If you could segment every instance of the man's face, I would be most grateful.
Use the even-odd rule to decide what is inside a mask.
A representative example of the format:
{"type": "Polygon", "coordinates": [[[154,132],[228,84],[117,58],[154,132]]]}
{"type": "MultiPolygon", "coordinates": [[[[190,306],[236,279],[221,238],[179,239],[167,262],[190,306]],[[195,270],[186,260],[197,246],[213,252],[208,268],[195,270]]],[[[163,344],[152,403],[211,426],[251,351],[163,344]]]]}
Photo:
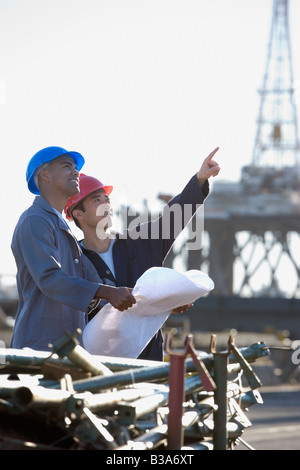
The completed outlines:
{"type": "Polygon", "coordinates": [[[79,173],[76,168],[76,165],[74,161],[70,156],[66,155],[57,158],[51,162],[49,164],[43,171],[45,171],[48,179],[51,183],[56,189],[69,197],[78,193],[79,191],[79,173]]]}
{"type": "Polygon", "coordinates": [[[91,228],[99,227],[99,225],[105,230],[112,225],[112,209],[110,205],[110,197],[106,194],[104,189],[99,189],[87,197],[83,202],[84,211],[74,214],[79,220],[80,223],[83,228],[87,226],[91,228]]]}

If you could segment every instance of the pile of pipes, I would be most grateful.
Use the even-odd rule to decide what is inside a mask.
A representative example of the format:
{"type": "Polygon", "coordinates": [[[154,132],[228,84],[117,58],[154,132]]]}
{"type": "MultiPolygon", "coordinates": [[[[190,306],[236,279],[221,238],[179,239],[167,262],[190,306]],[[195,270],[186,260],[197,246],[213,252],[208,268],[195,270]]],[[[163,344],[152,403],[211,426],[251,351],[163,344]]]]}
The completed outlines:
{"type": "Polygon", "coordinates": [[[256,343],[248,347],[238,349],[230,336],[227,350],[216,352],[216,336],[211,336],[210,353],[198,352],[194,349],[192,335],[187,336],[184,351],[172,351],[170,335],[166,340],[166,355],[169,359],[164,362],[135,360],[89,355],[79,344],[76,337],[67,334],[53,346],[51,352],[0,348],[0,449],[91,450],[206,450],[232,449],[241,444],[248,446],[241,436],[245,428],[252,425],[245,413],[250,405],[263,402],[257,389],[262,384],[249,364],[270,353],[264,343],[256,343]],[[241,376],[247,379],[249,386],[242,386],[241,376]]]}

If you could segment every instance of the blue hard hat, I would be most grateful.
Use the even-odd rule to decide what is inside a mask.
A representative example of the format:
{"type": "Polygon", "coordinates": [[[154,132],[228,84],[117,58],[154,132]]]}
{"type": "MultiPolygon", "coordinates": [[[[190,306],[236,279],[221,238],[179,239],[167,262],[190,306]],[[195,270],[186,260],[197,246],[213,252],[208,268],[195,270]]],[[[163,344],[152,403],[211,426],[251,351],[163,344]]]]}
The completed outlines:
{"type": "Polygon", "coordinates": [[[26,180],[28,185],[28,189],[34,194],[40,195],[40,192],[35,183],[34,178],[34,174],[38,167],[44,163],[48,163],[58,157],[63,155],[67,155],[71,157],[74,161],[76,165],[77,170],[80,171],[83,166],[85,162],[84,157],[80,153],[72,151],[68,151],[63,148],[55,146],[51,146],[43,149],[37,152],[31,159],[27,167],[26,174],[26,180]]]}

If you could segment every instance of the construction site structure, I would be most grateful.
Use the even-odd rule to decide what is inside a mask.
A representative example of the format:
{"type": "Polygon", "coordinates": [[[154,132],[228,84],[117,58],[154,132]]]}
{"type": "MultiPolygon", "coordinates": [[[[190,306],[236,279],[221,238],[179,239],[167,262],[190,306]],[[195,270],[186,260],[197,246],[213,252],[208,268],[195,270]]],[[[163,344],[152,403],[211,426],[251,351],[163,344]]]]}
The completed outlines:
{"type": "MultiPolygon", "coordinates": [[[[197,229],[197,218],[203,218],[203,212],[198,211],[187,230],[182,242],[175,244],[166,261],[166,266],[185,270],[200,269],[208,273],[215,283],[215,288],[207,298],[202,298],[188,317],[194,331],[219,328],[235,328],[246,331],[261,331],[268,325],[280,330],[290,330],[297,338],[300,333],[298,314],[300,309],[300,179],[298,126],[296,109],[289,25],[289,0],[273,0],[271,25],[266,64],[260,95],[260,102],[251,163],[242,168],[239,182],[214,181],[213,189],[204,205],[204,225],[198,224],[204,235],[200,249],[187,249],[187,242],[193,238],[197,229]]],[[[162,193],[159,198],[163,203],[167,202],[172,196],[162,193]]],[[[122,219],[127,208],[123,208],[120,213],[122,219]]],[[[149,216],[145,207],[145,222],[149,216]]]]}
{"type": "Polygon", "coordinates": [[[204,268],[215,281],[215,289],[212,295],[248,297],[271,297],[300,298],[300,179],[298,126],[293,84],[292,62],[289,25],[289,0],[273,0],[273,7],[266,65],[260,96],[260,104],[251,165],[242,168],[240,181],[236,183],[228,182],[215,182],[212,193],[205,203],[205,228],[206,238],[200,251],[191,250],[186,255],[188,268],[204,268]]]}

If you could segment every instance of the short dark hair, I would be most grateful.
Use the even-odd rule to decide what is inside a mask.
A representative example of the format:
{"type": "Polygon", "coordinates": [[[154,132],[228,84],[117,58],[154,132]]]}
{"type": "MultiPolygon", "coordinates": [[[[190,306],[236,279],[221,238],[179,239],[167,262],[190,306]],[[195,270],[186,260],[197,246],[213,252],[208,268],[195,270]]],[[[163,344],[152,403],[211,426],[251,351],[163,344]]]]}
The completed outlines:
{"type": "Polygon", "coordinates": [[[79,222],[73,214],[73,211],[76,209],[78,209],[84,212],[85,212],[84,203],[85,198],[84,197],[72,210],[71,215],[73,219],[76,226],[81,229],[81,227],[79,222]]]}

